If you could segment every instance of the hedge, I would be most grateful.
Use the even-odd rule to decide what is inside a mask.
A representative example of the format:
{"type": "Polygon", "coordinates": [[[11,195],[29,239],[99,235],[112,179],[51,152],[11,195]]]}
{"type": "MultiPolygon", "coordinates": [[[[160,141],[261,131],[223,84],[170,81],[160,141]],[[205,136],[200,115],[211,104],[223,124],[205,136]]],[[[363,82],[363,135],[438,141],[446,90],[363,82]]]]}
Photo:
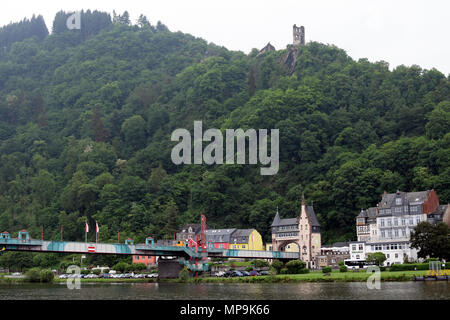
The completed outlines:
{"type": "Polygon", "coordinates": [[[390,266],[390,271],[401,271],[420,270],[428,270],[429,268],[429,264],[427,263],[419,263],[415,264],[394,264],[390,266]]]}

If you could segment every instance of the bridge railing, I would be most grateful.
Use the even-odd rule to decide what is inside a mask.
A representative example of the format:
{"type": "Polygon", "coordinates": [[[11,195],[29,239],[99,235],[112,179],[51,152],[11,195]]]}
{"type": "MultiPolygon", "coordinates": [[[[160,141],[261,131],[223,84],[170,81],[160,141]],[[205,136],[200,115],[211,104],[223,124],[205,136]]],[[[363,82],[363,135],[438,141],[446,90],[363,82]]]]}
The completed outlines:
{"type": "Polygon", "coordinates": [[[14,245],[42,245],[44,241],[40,240],[32,239],[25,240],[27,239],[8,238],[0,238],[0,244],[7,245],[9,244],[14,245]]]}

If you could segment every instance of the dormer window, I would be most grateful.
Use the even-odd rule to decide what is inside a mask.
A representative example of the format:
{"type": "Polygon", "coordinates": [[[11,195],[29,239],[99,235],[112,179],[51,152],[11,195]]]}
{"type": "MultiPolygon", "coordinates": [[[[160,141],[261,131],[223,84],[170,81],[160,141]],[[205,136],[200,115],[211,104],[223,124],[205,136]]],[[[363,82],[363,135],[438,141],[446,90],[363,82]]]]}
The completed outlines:
{"type": "Polygon", "coordinates": [[[400,198],[396,198],[396,205],[402,205],[402,199],[400,198]]]}

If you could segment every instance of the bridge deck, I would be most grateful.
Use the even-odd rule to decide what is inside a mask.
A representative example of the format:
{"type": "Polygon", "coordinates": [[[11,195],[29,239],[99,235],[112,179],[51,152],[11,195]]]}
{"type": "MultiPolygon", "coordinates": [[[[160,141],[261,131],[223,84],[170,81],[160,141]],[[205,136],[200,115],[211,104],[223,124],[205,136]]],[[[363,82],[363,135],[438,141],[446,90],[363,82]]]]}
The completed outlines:
{"type": "Polygon", "coordinates": [[[299,253],[292,252],[270,251],[223,249],[211,248],[204,252],[199,251],[197,252],[193,249],[187,247],[167,246],[155,246],[147,244],[138,244],[136,245],[109,243],[78,242],[58,241],[50,241],[30,239],[26,240],[22,239],[6,239],[0,238],[0,245],[6,250],[33,251],[38,252],[61,252],[86,254],[90,253],[103,254],[147,255],[156,256],[167,256],[190,257],[200,258],[207,257],[230,258],[272,259],[299,259],[299,253]]]}

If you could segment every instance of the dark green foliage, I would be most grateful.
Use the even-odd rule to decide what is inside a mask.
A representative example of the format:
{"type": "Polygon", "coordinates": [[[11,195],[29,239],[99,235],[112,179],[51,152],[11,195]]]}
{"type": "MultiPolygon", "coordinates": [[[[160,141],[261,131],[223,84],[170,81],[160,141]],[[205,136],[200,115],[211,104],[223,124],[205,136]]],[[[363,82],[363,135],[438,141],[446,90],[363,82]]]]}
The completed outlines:
{"type": "Polygon", "coordinates": [[[184,280],[190,277],[190,272],[186,266],[179,272],[179,278],[184,280]]]}
{"type": "Polygon", "coordinates": [[[273,260],[272,265],[271,263],[271,267],[275,270],[278,275],[280,272],[283,267],[283,263],[279,260],[273,260]]]}
{"type": "Polygon", "coordinates": [[[302,270],[305,269],[306,265],[306,263],[302,261],[298,260],[293,260],[286,263],[286,268],[288,269],[288,273],[291,274],[296,274],[301,273],[302,270]]]}
{"type": "Polygon", "coordinates": [[[250,262],[253,267],[258,268],[269,267],[270,265],[268,261],[267,260],[255,259],[256,260],[251,260],[250,262]]]}
{"type": "Polygon", "coordinates": [[[425,258],[430,257],[439,259],[450,260],[450,230],[448,225],[444,223],[439,223],[435,226],[427,222],[421,222],[416,226],[411,234],[411,247],[419,249],[418,254],[418,258],[425,258]]]}
{"type": "Polygon", "coordinates": [[[376,253],[371,253],[367,256],[366,261],[375,263],[375,265],[379,266],[383,265],[384,261],[387,259],[385,254],[381,252],[374,252],[376,253]]]}
{"type": "Polygon", "coordinates": [[[340,266],[339,267],[339,271],[342,272],[347,272],[348,271],[346,266],[344,265],[340,266]]]}
{"type": "Polygon", "coordinates": [[[44,283],[48,283],[53,281],[54,277],[54,275],[52,271],[48,269],[45,269],[40,271],[40,281],[44,283]]]}
{"type": "MultiPolygon", "coordinates": [[[[355,240],[355,217],[361,209],[376,205],[384,191],[415,191],[435,188],[442,204],[450,201],[450,139],[449,126],[450,80],[437,70],[424,70],[417,66],[400,66],[391,71],[385,62],[354,61],[342,50],[334,46],[311,42],[299,49],[296,66],[292,73],[280,62],[288,50],[269,52],[263,55],[234,52],[180,32],[171,32],[161,21],[153,25],[142,14],[135,26],[127,14],[82,11],[82,31],[66,30],[66,20],[71,13],[61,11],[54,17],[52,34],[45,33],[40,17],[31,20],[42,26],[29,34],[29,20],[0,29],[0,40],[7,34],[15,34],[0,48],[0,228],[13,233],[26,227],[33,238],[40,238],[43,226],[45,239],[59,240],[60,225],[64,227],[63,240],[84,241],[84,222],[88,221],[92,231],[98,220],[101,241],[116,242],[118,230],[122,242],[128,237],[141,244],[151,234],[157,239],[172,238],[175,231],[185,223],[199,223],[201,213],[206,214],[208,226],[216,228],[257,228],[266,243],[271,241],[270,227],[278,206],[281,218],[298,216],[302,191],[313,206],[320,222],[323,243],[355,240]],[[203,128],[238,129],[280,129],[280,170],[276,176],[261,176],[256,165],[173,165],[170,156],[174,143],[169,140],[175,128],[193,129],[193,120],[203,120],[203,128]]],[[[0,257],[0,264],[20,269],[33,267],[33,255],[28,260],[18,255],[0,257]]],[[[91,256],[88,263],[114,265],[121,261],[120,257],[91,256]]],[[[68,260],[61,263],[36,259],[40,267],[66,267],[72,263],[68,260]]],[[[94,240],[94,233],[88,233],[88,241],[94,240]]]]}
{"type": "Polygon", "coordinates": [[[31,19],[24,19],[20,22],[16,23],[11,23],[6,26],[0,28],[0,57],[3,50],[11,46],[13,43],[20,42],[28,38],[34,37],[39,40],[43,40],[47,37],[49,33],[42,15],[37,16],[33,15],[31,19]]]}
{"type": "Polygon", "coordinates": [[[325,273],[323,274],[327,273],[331,273],[332,272],[332,268],[330,267],[323,267],[322,269],[322,273],[325,273]]]}
{"type": "Polygon", "coordinates": [[[25,274],[25,281],[30,282],[40,282],[41,280],[41,272],[40,268],[35,267],[37,268],[32,268],[28,270],[25,274]]]}
{"type": "Polygon", "coordinates": [[[401,271],[420,270],[428,270],[429,268],[429,264],[427,263],[423,263],[419,264],[394,264],[390,266],[390,271],[401,271]]]}

